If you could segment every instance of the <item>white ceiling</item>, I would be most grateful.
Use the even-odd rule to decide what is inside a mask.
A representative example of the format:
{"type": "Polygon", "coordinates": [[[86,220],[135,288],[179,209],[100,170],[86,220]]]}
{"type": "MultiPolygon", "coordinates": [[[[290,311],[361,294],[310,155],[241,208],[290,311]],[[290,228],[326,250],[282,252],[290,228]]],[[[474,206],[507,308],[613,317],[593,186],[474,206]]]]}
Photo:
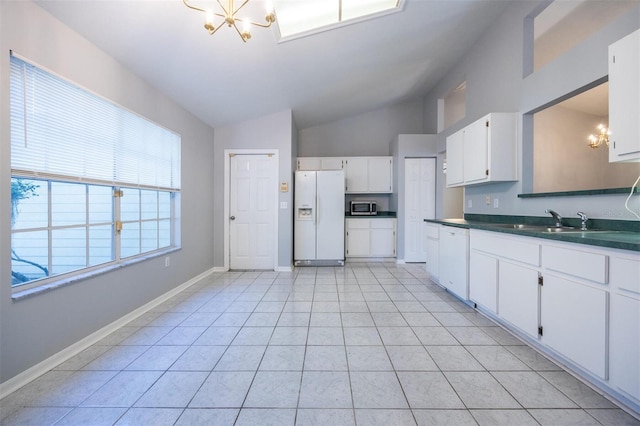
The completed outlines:
{"type": "Polygon", "coordinates": [[[405,0],[404,11],[278,44],[277,29],[252,29],[253,37],[245,44],[233,29],[224,27],[211,37],[203,27],[203,16],[184,6],[181,0],[83,0],[40,0],[38,4],[205,122],[214,127],[291,109],[298,128],[306,128],[425,95],[466,52],[509,4],[507,0],[405,0]]]}

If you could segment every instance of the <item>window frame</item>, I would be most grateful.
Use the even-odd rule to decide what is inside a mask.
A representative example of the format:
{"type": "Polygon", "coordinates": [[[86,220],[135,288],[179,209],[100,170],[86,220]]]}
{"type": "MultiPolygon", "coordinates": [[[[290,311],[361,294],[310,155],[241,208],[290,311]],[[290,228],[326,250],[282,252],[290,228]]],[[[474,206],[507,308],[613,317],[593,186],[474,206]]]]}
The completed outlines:
{"type": "MultiPolygon", "coordinates": [[[[129,182],[84,178],[80,176],[50,173],[14,167],[13,158],[11,154],[11,183],[16,179],[40,182],[47,187],[47,226],[14,229],[13,221],[10,229],[12,257],[13,259],[14,235],[32,232],[46,232],[47,237],[47,276],[36,278],[20,283],[13,284],[13,275],[11,281],[12,299],[18,299],[101,274],[152,258],[162,256],[180,249],[180,212],[181,136],[109,100],[10,51],[10,57],[14,57],[39,71],[47,73],[68,85],[116,108],[126,114],[132,114],[140,119],[143,126],[150,126],[152,135],[156,131],[174,134],[175,145],[165,145],[173,152],[170,166],[175,180],[171,187],[150,185],[133,181],[129,182]],[[139,198],[138,220],[124,221],[124,226],[133,223],[140,224],[138,234],[139,242],[137,252],[122,258],[122,233],[117,230],[122,224],[121,198],[116,196],[119,191],[150,191],[155,193],[156,204],[153,215],[143,218],[142,200],[139,198]],[[84,193],[84,223],[54,225],[52,217],[52,193],[51,188],[54,183],[76,184],[85,187],[80,193],[84,193]],[[55,230],[82,229],[85,237],[84,267],[57,273],[51,268],[55,263],[52,252],[56,249],[52,237],[55,230]],[[109,187],[112,195],[111,220],[107,222],[91,223],[89,206],[90,202],[89,195],[92,187],[109,187]],[[90,230],[99,226],[111,226],[111,260],[91,265],[91,243],[90,230]],[[142,224],[155,222],[155,247],[144,251],[142,224]],[[162,208],[159,201],[162,193],[167,193],[169,205],[162,208]],[[161,247],[163,241],[168,244],[161,247]],[[167,234],[167,220],[169,225],[167,234]],[[177,167],[177,178],[175,173],[177,167]]],[[[21,119],[15,117],[12,109],[10,119],[11,135],[14,136],[14,120],[21,119]]],[[[142,149],[149,142],[146,138],[134,151],[142,149]]],[[[145,173],[141,165],[138,174],[145,173]]],[[[11,270],[13,273],[14,263],[11,259],[11,270]]],[[[13,137],[9,152],[12,153],[13,137]]],[[[165,161],[164,157],[154,161],[165,161]]],[[[60,107],[64,106],[61,100],[60,107]]]]}

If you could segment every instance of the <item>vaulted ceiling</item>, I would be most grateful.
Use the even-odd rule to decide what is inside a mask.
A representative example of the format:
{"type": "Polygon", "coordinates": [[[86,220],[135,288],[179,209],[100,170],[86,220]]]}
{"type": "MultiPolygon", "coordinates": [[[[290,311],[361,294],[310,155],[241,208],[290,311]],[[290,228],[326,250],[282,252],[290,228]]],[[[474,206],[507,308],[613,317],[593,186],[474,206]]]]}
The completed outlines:
{"type": "Polygon", "coordinates": [[[110,0],[94,1],[58,0],[37,2],[40,6],[211,126],[229,124],[291,108],[298,128],[306,128],[422,96],[428,93],[453,65],[462,58],[485,30],[494,23],[510,2],[505,0],[407,0],[400,12],[280,43],[277,28],[252,30],[253,37],[245,44],[233,29],[224,27],[211,37],[203,27],[203,16],[184,6],[181,0],[110,0]]]}

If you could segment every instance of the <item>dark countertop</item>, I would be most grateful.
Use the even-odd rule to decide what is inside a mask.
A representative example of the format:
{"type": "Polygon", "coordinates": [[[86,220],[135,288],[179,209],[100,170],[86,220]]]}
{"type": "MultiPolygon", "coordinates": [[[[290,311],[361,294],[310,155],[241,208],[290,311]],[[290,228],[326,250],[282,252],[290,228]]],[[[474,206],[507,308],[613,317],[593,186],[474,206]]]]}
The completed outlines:
{"type": "MultiPolygon", "coordinates": [[[[423,219],[427,222],[468,229],[478,229],[553,240],[573,243],[636,251],[640,251],[640,233],[638,229],[640,223],[636,221],[596,221],[598,225],[606,226],[593,226],[589,225],[589,229],[598,230],[602,232],[575,232],[565,233],[545,232],[540,230],[505,228],[497,225],[502,224],[509,224],[524,223],[532,225],[552,226],[552,221],[548,218],[514,216],[500,216],[487,218],[482,215],[473,215],[464,219],[423,219]]],[[[579,227],[579,224],[569,223],[566,225],[579,227]]]]}
{"type": "Polygon", "coordinates": [[[374,215],[353,215],[349,212],[345,212],[345,218],[351,218],[349,219],[358,218],[367,218],[371,219],[380,218],[395,218],[397,217],[396,212],[387,211],[385,212],[381,211],[374,215]]]}

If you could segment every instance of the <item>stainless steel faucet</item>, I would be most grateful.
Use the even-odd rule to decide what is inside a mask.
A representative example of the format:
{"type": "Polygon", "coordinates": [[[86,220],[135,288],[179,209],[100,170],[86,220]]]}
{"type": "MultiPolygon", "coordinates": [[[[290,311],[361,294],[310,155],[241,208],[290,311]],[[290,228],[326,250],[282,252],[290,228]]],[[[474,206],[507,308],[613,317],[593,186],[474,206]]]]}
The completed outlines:
{"type": "Polygon", "coordinates": [[[588,219],[585,213],[581,211],[578,211],[576,214],[580,217],[581,221],[581,230],[586,231],[587,229],[587,221],[588,219]]]}
{"type": "Polygon", "coordinates": [[[549,209],[548,209],[544,211],[546,212],[545,213],[551,214],[554,219],[556,222],[555,226],[558,227],[562,227],[562,218],[558,213],[553,210],[549,209]]]}

